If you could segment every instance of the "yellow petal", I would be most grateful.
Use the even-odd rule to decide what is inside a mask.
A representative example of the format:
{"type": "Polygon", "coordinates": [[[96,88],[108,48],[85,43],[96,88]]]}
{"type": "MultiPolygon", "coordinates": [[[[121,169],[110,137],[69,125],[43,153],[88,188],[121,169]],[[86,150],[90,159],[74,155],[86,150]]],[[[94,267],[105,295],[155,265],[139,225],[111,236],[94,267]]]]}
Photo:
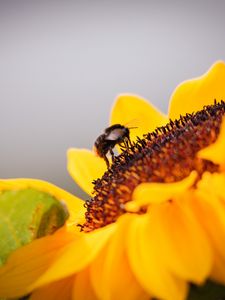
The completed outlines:
{"type": "Polygon", "coordinates": [[[47,193],[55,197],[56,199],[61,200],[66,203],[66,205],[69,211],[70,216],[68,221],[67,222],[71,223],[71,222],[76,224],[81,223],[84,218],[85,209],[84,206],[84,201],[81,200],[73,195],[58,187],[52,184],[45,181],[34,179],[26,179],[20,178],[22,179],[8,179],[4,180],[4,179],[0,180],[0,191],[9,190],[18,190],[31,188],[34,189],[47,193]]]}
{"type": "Polygon", "coordinates": [[[49,283],[53,281],[59,280],[81,271],[91,263],[110,237],[114,229],[114,224],[102,228],[89,233],[84,233],[73,242],[65,246],[60,253],[57,259],[52,264],[44,274],[34,283],[33,288],[35,288],[49,283]]]}
{"type": "Polygon", "coordinates": [[[99,255],[95,262],[92,264],[91,269],[92,281],[100,300],[101,299],[108,300],[121,299],[128,300],[149,299],[149,295],[145,293],[143,289],[137,281],[129,265],[127,256],[125,246],[124,236],[126,236],[128,222],[126,222],[128,216],[122,216],[118,221],[117,228],[107,245],[99,255]]]}
{"type": "Polygon", "coordinates": [[[197,174],[194,170],[189,176],[182,180],[178,182],[170,183],[143,183],[137,186],[134,191],[132,197],[132,201],[128,202],[125,206],[128,211],[133,211],[137,210],[141,207],[153,203],[160,203],[172,199],[179,194],[183,193],[191,187],[194,183],[197,177],[197,174]]]}
{"type": "Polygon", "coordinates": [[[223,168],[225,165],[225,117],[224,117],[222,122],[219,135],[215,143],[214,143],[198,152],[198,156],[203,159],[209,160],[216,164],[218,164],[222,166],[223,168]]]}
{"type": "Polygon", "coordinates": [[[166,116],[160,112],[152,105],[144,99],[138,96],[126,94],[121,94],[116,100],[113,106],[111,114],[110,123],[111,125],[116,124],[120,124],[124,125],[128,127],[139,127],[131,130],[130,131],[131,140],[136,140],[136,136],[140,136],[156,129],[156,127],[162,126],[166,124],[168,120],[166,116]]]}
{"type": "Polygon", "coordinates": [[[108,250],[108,243],[106,243],[105,247],[103,247],[99,253],[90,265],[90,277],[91,283],[96,295],[97,295],[98,299],[104,299],[104,296],[102,296],[109,293],[105,293],[105,289],[106,290],[103,284],[102,284],[104,280],[104,272],[103,270],[106,258],[106,253],[108,250]]]}
{"type": "MultiPolygon", "coordinates": [[[[205,172],[200,180],[197,185],[197,190],[205,193],[205,194],[217,196],[217,197],[222,199],[225,201],[224,187],[225,185],[225,174],[223,173],[213,173],[205,172]]],[[[210,196],[208,197],[210,200],[210,196]]]]}
{"type": "Polygon", "coordinates": [[[133,219],[129,227],[127,249],[131,266],[137,278],[145,290],[151,295],[159,299],[172,300],[183,300],[186,298],[188,287],[186,281],[177,277],[170,272],[159,253],[159,246],[157,243],[157,236],[150,218],[148,214],[137,216],[133,216],[133,219]]]}
{"type": "Polygon", "coordinates": [[[211,245],[213,249],[214,253],[214,263],[212,271],[212,278],[224,284],[225,284],[225,252],[224,248],[225,242],[225,197],[224,192],[225,180],[225,176],[221,174],[212,174],[206,173],[203,177],[198,186],[195,199],[192,200],[193,203],[192,206],[203,227],[207,233],[210,239],[211,245]]]}
{"type": "Polygon", "coordinates": [[[102,176],[106,170],[106,165],[105,161],[101,158],[97,156],[93,152],[86,149],[82,149],[70,148],[67,153],[68,159],[68,163],[67,167],[70,174],[75,181],[87,194],[92,195],[93,189],[93,180],[95,180],[102,177],[102,176]]]}
{"type": "Polygon", "coordinates": [[[169,110],[168,114],[170,119],[177,119],[181,115],[185,115],[186,113],[190,113],[198,111],[202,109],[204,105],[208,105],[213,104],[214,100],[220,101],[225,99],[225,62],[219,61],[212,66],[207,73],[200,77],[189,80],[182,83],[177,87],[171,97],[170,102],[169,110]]]}
{"type": "Polygon", "coordinates": [[[0,298],[10,298],[19,297],[29,293],[32,289],[31,285],[48,269],[57,257],[61,250],[68,244],[72,242],[77,238],[77,234],[71,231],[68,231],[66,225],[64,227],[58,230],[52,235],[48,236],[38,239],[14,252],[9,258],[7,262],[0,270],[0,298]]]}
{"type": "Polygon", "coordinates": [[[183,195],[176,201],[168,202],[152,207],[150,213],[151,223],[154,228],[156,238],[155,242],[158,246],[158,255],[160,255],[165,264],[173,273],[187,281],[194,282],[198,284],[203,282],[210,273],[212,265],[212,251],[209,242],[205,233],[199,224],[198,220],[193,213],[190,204],[188,201],[192,196],[191,192],[189,195],[183,195]]]}
{"type": "Polygon", "coordinates": [[[71,300],[73,291],[74,280],[75,276],[71,276],[62,280],[57,281],[49,284],[44,287],[41,288],[34,291],[29,299],[30,300],[63,300],[71,300]]]}
{"type": "MultiPolygon", "coordinates": [[[[211,278],[216,281],[221,282],[219,283],[225,284],[225,260],[224,247],[223,248],[222,244],[224,245],[224,224],[221,225],[222,222],[220,220],[219,230],[215,239],[216,239],[216,243],[213,239],[214,249],[214,263],[211,274],[211,278]]],[[[225,216],[224,212],[225,210],[225,205],[221,203],[220,202],[221,207],[216,208],[218,209],[222,209],[223,213],[223,219],[225,216]]]]}
{"type": "MultiPolygon", "coordinates": [[[[71,299],[78,300],[98,300],[98,299],[93,289],[90,279],[90,273],[89,268],[87,268],[76,275],[76,276],[73,288],[73,294],[71,299]]],[[[64,298],[60,298],[62,299],[64,300],[64,298]]]]}
{"type": "Polygon", "coordinates": [[[195,207],[195,210],[202,224],[209,236],[214,253],[214,263],[212,271],[212,278],[225,284],[225,253],[224,249],[225,239],[225,226],[224,222],[225,218],[225,207],[216,198],[211,198],[214,202],[209,203],[200,199],[196,200],[195,198],[195,203],[193,203],[193,207],[195,207]]]}

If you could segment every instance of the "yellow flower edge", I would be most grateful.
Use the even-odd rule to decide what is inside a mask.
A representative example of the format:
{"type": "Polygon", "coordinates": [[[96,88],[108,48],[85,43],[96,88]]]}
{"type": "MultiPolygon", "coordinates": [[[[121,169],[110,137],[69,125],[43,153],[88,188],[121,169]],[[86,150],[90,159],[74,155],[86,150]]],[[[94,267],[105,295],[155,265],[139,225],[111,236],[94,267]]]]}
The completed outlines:
{"type": "Polygon", "coordinates": [[[167,117],[159,111],[145,99],[139,96],[130,94],[120,94],[116,99],[114,103],[111,111],[110,122],[111,125],[116,124],[121,124],[127,127],[131,127],[130,134],[131,140],[135,141],[137,136],[141,137],[145,133],[152,131],[157,127],[165,125],[168,121],[167,117]]]}
{"type": "Polygon", "coordinates": [[[103,159],[94,154],[94,152],[87,149],[70,148],[67,152],[67,160],[68,162],[67,167],[68,171],[71,176],[75,181],[87,194],[92,195],[93,191],[93,186],[92,181],[98,178],[102,177],[102,176],[106,170],[106,165],[103,159]]]}
{"type": "Polygon", "coordinates": [[[225,63],[222,61],[216,61],[206,73],[199,77],[186,81],[182,83],[176,88],[171,97],[169,106],[168,113],[169,118],[174,119],[179,118],[180,115],[184,115],[188,113],[196,112],[202,109],[204,105],[208,105],[213,104],[214,100],[220,101],[225,99],[225,87],[224,83],[225,79],[225,63]]]}

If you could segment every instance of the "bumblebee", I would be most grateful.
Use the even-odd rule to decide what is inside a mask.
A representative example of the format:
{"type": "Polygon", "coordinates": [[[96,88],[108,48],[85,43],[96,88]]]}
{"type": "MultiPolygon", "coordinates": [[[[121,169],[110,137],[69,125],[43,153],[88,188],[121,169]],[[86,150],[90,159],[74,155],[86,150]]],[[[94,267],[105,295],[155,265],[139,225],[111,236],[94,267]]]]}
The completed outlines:
{"type": "Polygon", "coordinates": [[[133,145],[132,144],[130,138],[130,132],[129,128],[124,126],[120,124],[115,124],[105,129],[103,134],[100,135],[96,140],[94,146],[95,152],[96,152],[98,156],[102,157],[105,161],[107,165],[108,169],[110,165],[106,154],[110,153],[112,157],[112,162],[114,159],[114,154],[113,149],[117,144],[121,146],[121,148],[129,149],[128,148],[133,145]]]}

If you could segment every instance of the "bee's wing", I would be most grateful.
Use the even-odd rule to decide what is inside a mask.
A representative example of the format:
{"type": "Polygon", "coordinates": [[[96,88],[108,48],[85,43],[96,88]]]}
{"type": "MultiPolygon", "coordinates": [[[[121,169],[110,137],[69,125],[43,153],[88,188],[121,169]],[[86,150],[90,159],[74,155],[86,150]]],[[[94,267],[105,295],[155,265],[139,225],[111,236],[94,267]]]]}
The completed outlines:
{"type": "Polygon", "coordinates": [[[124,131],[121,129],[116,129],[112,130],[107,136],[106,139],[109,140],[114,141],[118,139],[122,134],[123,136],[124,131]]]}

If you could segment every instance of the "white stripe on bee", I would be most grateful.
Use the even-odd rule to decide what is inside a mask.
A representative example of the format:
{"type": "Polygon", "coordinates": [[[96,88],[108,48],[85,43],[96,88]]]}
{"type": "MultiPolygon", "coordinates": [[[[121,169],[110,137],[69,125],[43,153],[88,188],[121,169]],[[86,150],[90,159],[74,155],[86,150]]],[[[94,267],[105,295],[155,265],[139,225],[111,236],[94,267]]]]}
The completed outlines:
{"type": "Polygon", "coordinates": [[[115,129],[111,131],[106,137],[107,140],[116,140],[120,137],[124,135],[124,130],[122,129],[115,129]]]}

